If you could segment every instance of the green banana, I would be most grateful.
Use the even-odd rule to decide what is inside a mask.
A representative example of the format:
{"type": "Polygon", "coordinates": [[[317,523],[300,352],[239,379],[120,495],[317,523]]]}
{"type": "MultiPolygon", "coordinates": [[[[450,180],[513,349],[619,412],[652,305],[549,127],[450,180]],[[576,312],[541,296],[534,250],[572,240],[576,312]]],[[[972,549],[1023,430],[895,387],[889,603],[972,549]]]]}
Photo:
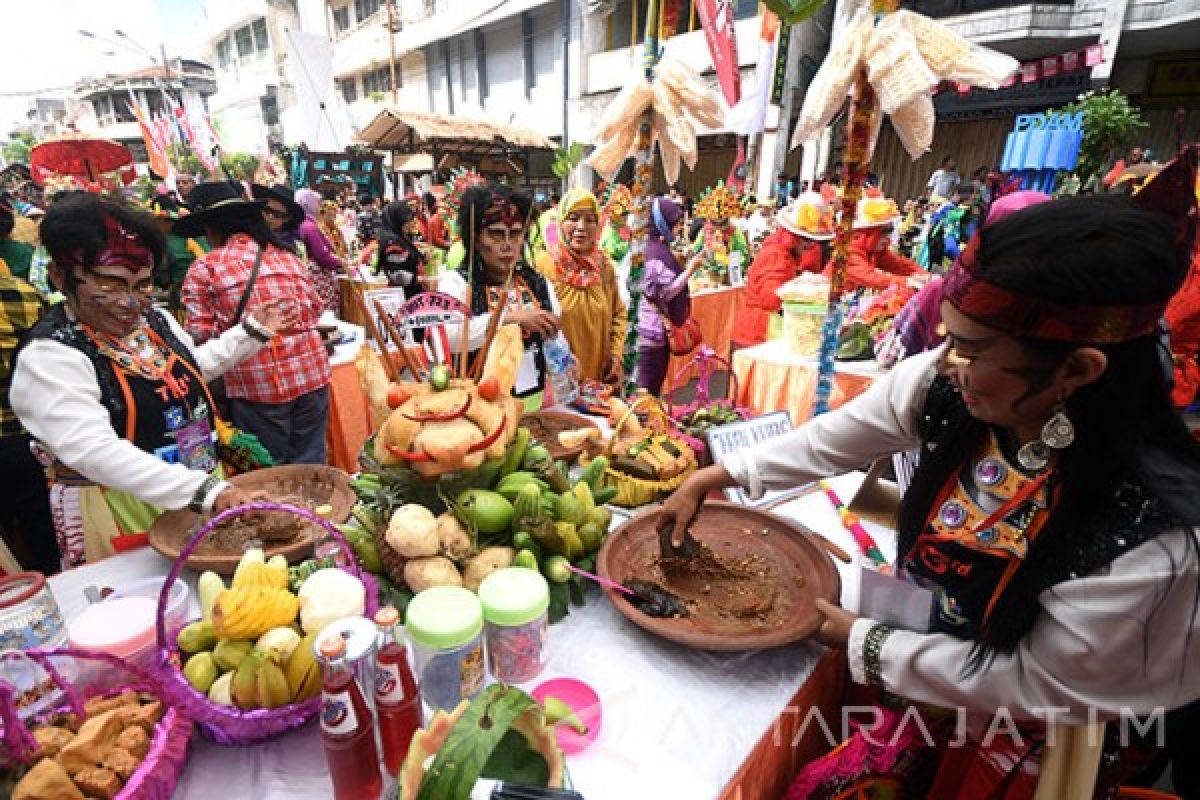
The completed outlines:
{"type": "Polygon", "coordinates": [[[593,499],[597,506],[605,504],[611,501],[616,497],[618,490],[616,486],[605,486],[594,490],[593,499]]]}
{"type": "Polygon", "coordinates": [[[588,730],[587,726],[579,719],[576,713],[567,703],[556,697],[547,694],[542,701],[545,718],[547,725],[552,726],[559,724],[565,724],[578,734],[585,735],[588,730]]]}
{"type": "Polygon", "coordinates": [[[498,475],[502,478],[512,473],[521,466],[530,443],[530,433],[527,428],[519,427],[513,441],[502,462],[498,475]]]}

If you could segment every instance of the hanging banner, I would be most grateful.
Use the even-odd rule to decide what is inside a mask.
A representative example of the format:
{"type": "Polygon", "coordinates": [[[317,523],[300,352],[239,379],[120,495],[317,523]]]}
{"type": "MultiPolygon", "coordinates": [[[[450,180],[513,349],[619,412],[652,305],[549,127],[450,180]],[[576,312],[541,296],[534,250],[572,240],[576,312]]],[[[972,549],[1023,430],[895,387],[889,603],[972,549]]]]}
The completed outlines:
{"type": "Polygon", "coordinates": [[[1041,59],[1040,63],[1041,67],[1041,73],[1043,77],[1052,77],[1058,74],[1059,68],[1058,56],[1051,56],[1041,59]]]}
{"type": "Polygon", "coordinates": [[[770,100],[770,105],[783,105],[783,94],[786,81],[786,74],[790,45],[790,38],[792,27],[791,23],[782,23],[777,35],[776,55],[770,100]]]}
{"type": "Polygon", "coordinates": [[[1097,43],[1086,47],[1084,57],[1086,67],[1092,67],[1104,62],[1104,51],[1102,43],[1097,43]]]}
{"type": "Polygon", "coordinates": [[[734,4],[728,0],[696,0],[695,9],[701,21],[708,47],[725,100],[729,107],[735,106],[741,97],[738,71],[738,59],[736,38],[734,26],[734,4]]]}
{"type": "Polygon", "coordinates": [[[1064,72],[1071,72],[1077,70],[1081,67],[1081,54],[1077,51],[1071,51],[1061,55],[1062,63],[1062,68],[1064,72]]]}
{"type": "Polygon", "coordinates": [[[147,160],[152,171],[164,180],[174,173],[168,155],[168,141],[162,137],[160,131],[150,119],[146,111],[130,90],[128,104],[137,121],[147,153],[147,160]]]}
{"type": "Polygon", "coordinates": [[[1022,82],[1027,84],[1037,81],[1039,77],[1039,66],[1038,62],[1030,62],[1021,65],[1020,71],[1022,82]]]}

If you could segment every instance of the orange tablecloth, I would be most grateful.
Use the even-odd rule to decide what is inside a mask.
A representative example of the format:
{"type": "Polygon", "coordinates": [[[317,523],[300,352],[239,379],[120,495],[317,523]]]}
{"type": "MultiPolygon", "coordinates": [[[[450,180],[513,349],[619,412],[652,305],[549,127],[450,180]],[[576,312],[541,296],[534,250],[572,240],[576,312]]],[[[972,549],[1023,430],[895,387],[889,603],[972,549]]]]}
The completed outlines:
{"type": "MultiPolygon", "coordinates": [[[[817,376],[816,359],[797,356],[790,352],[783,340],[777,340],[737,351],[732,358],[732,367],[738,383],[737,402],[759,414],[782,410],[789,411],[794,424],[800,424],[811,416],[817,376]]],[[[873,361],[838,363],[831,403],[831,407],[836,407],[862,393],[879,377],[885,374],[873,361]]]]}
{"type": "MultiPolygon", "coordinates": [[[[704,343],[722,356],[729,357],[733,321],[745,287],[725,287],[719,289],[705,290],[692,294],[692,314],[702,333],[704,343]]],[[[674,356],[670,359],[667,375],[670,381],[683,366],[691,363],[692,355],[678,357],[674,356]]]]}

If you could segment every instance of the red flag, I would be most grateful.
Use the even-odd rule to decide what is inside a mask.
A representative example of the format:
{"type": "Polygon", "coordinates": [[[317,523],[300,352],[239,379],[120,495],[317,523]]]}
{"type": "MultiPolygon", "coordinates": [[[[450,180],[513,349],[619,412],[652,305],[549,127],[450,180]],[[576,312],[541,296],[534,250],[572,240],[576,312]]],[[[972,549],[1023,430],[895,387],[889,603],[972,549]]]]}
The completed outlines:
{"type": "Polygon", "coordinates": [[[1041,59],[1041,72],[1044,77],[1052,77],[1058,74],[1059,68],[1058,56],[1050,56],[1041,59]]]}
{"type": "Polygon", "coordinates": [[[1063,72],[1072,72],[1078,70],[1081,64],[1081,55],[1079,51],[1073,51],[1062,54],[1062,64],[1063,72]]]}
{"type": "Polygon", "coordinates": [[[1039,65],[1036,61],[1022,64],[1020,68],[1022,83],[1032,83],[1038,80],[1039,76],[1039,65]]]}
{"type": "Polygon", "coordinates": [[[130,91],[129,107],[135,116],[147,151],[147,158],[151,170],[161,178],[167,178],[173,171],[168,155],[166,142],[161,136],[158,130],[132,92],[130,91]]]}
{"type": "Polygon", "coordinates": [[[740,98],[740,87],[733,7],[731,3],[714,0],[696,0],[695,9],[701,21],[707,43],[727,106],[734,107],[740,98]]]}
{"type": "Polygon", "coordinates": [[[1104,49],[1102,43],[1096,43],[1087,47],[1085,51],[1085,65],[1088,67],[1096,66],[1104,61],[1104,49]]]}

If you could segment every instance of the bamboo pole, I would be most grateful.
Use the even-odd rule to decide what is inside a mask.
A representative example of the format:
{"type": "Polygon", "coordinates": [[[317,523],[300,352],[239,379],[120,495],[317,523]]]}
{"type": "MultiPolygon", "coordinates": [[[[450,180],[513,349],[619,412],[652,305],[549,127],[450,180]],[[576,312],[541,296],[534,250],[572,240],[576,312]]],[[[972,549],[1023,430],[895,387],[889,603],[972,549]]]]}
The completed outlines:
{"type": "Polygon", "coordinates": [[[360,307],[364,321],[364,326],[371,337],[379,348],[381,361],[390,381],[394,382],[398,380],[399,372],[388,351],[386,342],[381,335],[369,310],[362,285],[354,281],[348,281],[347,286],[353,293],[360,307]]]}
{"type": "Polygon", "coordinates": [[[389,338],[394,342],[403,362],[412,375],[414,380],[420,381],[422,377],[406,348],[403,340],[396,329],[385,309],[379,300],[375,300],[374,304],[378,317],[382,322],[389,338]]]}
{"type": "Polygon", "coordinates": [[[472,295],[472,287],[468,284],[465,291],[465,308],[460,333],[460,348],[458,358],[457,374],[459,378],[467,378],[466,372],[468,363],[469,345],[469,325],[471,317],[472,295]]]}

